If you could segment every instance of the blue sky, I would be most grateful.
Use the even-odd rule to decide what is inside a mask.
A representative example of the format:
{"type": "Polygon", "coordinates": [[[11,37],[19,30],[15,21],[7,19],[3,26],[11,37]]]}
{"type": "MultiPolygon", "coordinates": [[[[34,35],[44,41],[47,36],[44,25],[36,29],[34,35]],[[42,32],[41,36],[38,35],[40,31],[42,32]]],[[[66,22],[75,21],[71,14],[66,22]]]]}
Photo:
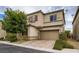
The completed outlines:
{"type": "Polygon", "coordinates": [[[4,13],[4,12],[6,9],[7,8],[12,8],[14,10],[18,10],[18,9],[25,12],[26,14],[29,13],[34,12],[38,10],[42,10],[44,13],[51,12],[57,10],[62,9],[66,10],[64,11],[65,13],[65,18],[66,22],[65,29],[67,30],[71,30],[72,32],[72,24],[73,18],[77,9],[77,7],[75,6],[0,6],[0,19],[3,19],[4,13]]]}

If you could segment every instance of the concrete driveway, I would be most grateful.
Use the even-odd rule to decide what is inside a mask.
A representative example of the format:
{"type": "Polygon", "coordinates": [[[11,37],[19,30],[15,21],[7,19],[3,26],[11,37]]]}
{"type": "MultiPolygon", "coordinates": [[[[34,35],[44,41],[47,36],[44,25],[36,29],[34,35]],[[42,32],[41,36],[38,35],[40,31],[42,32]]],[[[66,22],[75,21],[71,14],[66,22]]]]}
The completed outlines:
{"type": "Polygon", "coordinates": [[[55,40],[33,40],[29,41],[18,43],[21,44],[34,47],[43,48],[52,49],[55,43],[55,40]]]}

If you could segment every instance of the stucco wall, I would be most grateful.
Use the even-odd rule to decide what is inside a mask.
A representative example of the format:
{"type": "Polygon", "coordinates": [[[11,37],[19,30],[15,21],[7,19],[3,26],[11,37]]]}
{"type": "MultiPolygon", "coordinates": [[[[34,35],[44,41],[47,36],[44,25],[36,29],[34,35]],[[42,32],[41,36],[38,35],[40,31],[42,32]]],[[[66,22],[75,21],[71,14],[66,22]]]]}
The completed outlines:
{"type": "MultiPolygon", "coordinates": [[[[50,22],[50,16],[52,15],[56,15],[57,17],[57,21],[60,21],[60,20],[64,21],[63,17],[63,13],[62,12],[58,12],[56,13],[47,14],[46,13],[44,22],[50,22]]],[[[59,23],[60,22],[58,22],[58,23],[59,23]]],[[[54,22],[54,24],[55,24],[55,23],[54,22]]]]}
{"type": "Polygon", "coordinates": [[[1,29],[0,30],[0,38],[5,38],[6,34],[6,31],[5,31],[1,29]]]}
{"type": "Polygon", "coordinates": [[[5,38],[6,34],[6,31],[2,29],[2,22],[0,22],[0,38],[5,38]]]}
{"type": "Polygon", "coordinates": [[[78,11],[77,17],[76,17],[74,22],[73,25],[73,33],[74,39],[75,39],[79,40],[79,13],[78,11]]]}
{"type": "Polygon", "coordinates": [[[59,30],[59,33],[64,32],[64,27],[60,26],[56,27],[52,27],[42,28],[39,30],[59,30]]]}
{"type": "Polygon", "coordinates": [[[2,29],[2,22],[0,22],[0,29],[2,29]]]}
{"type": "Polygon", "coordinates": [[[79,11],[78,14],[76,18],[75,19],[74,24],[73,22],[73,27],[77,25],[79,22],[79,11]]]}
{"type": "Polygon", "coordinates": [[[39,31],[35,28],[31,26],[29,26],[28,29],[28,36],[30,40],[34,39],[38,39],[39,37],[38,38],[39,34],[38,35],[39,31]]]}
{"type": "Polygon", "coordinates": [[[41,26],[49,26],[60,25],[64,25],[63,21],[61,20],[62,21],[52,22],[45,23],[41,26]]]}
{"type": "Polygon", "coordinates": [[[41,13],[38,13],[34,14],[27,16],[27,18],[29,21],[29,17],[32,16],[37,15],[38,18],[36,22],[32,23],[28,21],[28,23],[29,25],[29,23],[36,26],[40,26],[43,25],[44,15],[41,13]]]}
{"type": "Polygon", "coordinates": [[[29,17],[32,16],[37,15],[38,17],[38,21],[34,22],[35,23],[28,22],[29,25],[29,23],[36,26],[44,26],[57,25],[64,24],[64,20],[63,15],[64,17],[63,12],[58,12],[56,13],[47,14],[43,15],[42,13],[38,13],[27,16],[27,17],[29,21],[29,17]],[[50,22],[50,16],[53,15],[56,14],[57,16],[57,21],[55,22],[50,22]]]}

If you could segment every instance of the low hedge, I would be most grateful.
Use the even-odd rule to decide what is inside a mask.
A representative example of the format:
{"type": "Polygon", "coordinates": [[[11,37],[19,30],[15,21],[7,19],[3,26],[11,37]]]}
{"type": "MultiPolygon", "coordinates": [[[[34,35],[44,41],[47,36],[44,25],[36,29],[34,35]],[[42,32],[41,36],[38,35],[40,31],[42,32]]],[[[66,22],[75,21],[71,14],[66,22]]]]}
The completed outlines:
{"type": "Polygon", "coordinates": [[[64,48],[68,48],[73,49],[74,47],[68,43],[66,42],[68,41],[64,40],[58,39],[60,40],[56,40],[55,44],[53,49],[62,50],[64,48]]]}
{"type": "Polygon", "coordinates": [[[62,40],[56,40],[55,44],[53,49],[61,50],[63,48],[63,44],[62,40]]]}
{"type": "Polygon", "coordinates": [[[7,33],[6,40],[12,42],[13,42],[17,41],[16,34],[14,33],[7,33]]]}

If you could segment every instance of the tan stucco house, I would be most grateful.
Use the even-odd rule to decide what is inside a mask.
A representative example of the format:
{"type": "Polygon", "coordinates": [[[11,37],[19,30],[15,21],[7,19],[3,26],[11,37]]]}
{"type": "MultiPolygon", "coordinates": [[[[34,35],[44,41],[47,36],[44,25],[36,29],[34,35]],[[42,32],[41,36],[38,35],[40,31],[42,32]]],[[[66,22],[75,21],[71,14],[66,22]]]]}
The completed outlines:
{"type": "Polygon", "coordinates": [[[78,8],[75,15],[72,23],[73,25],[73,38],[77,40],[79,40],[79,6],[78,8]]]}
{"type": "Polygon", "coordinates": [[[64,17],[64,10],[62,9],[63,10],[59,10],[47,13],[43,13],[41,10],[31,13],[27,15],[28,23],[28,38],[31,40],[36,39],[40,39],[43,40],[41,39],[50,40],[55,40],[59,39],[59,34],[64,31],[65,18],[64,17]]]}

